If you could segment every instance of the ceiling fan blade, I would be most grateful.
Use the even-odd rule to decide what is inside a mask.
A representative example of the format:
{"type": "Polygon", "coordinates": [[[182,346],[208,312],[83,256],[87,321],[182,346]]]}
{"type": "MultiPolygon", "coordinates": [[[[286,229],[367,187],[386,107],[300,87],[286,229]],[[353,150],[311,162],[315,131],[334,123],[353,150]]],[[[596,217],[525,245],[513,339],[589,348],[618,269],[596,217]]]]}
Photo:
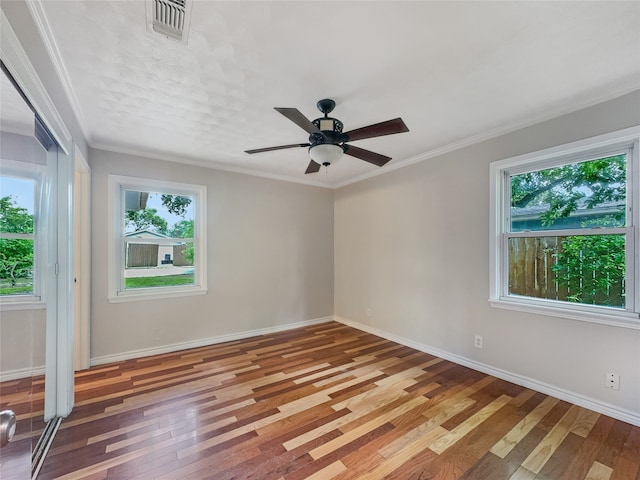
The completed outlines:
{"type": "Polygon", "coordinates": [[[321,166],[320,164],[312,160],[311,160],[305,172],[305,174],[314,173],[319,171],[321,166]]]}
{"type": "Polygon", "coordinates": [[[380,154],[364,149],[350,145],[343,145],[345,154],[355,157],[373,164],[381,167],[391,160],[391,157],[380,154]]]}
{"type": "Polygon", "coordinates": [[[349,138],[349,141],[354,141],[369,138],[399,133],[408,132],[409,129],[401,118],[398,118],[386,121],[349,131],[345,133],[349,138]]]}
{"type": "Polygon", "coordinates": [[[321,131],[296,108],[282,108],[274,107],[276,111],[277,111],[309,133],[321,133],[321,131]]]}
{"type": "Polygon", "coordinates": [[[249,150],[245,150],[245,153],[253,154],[255,153],[259,153],[276,150],[283,149],[299,147],[309,147],[310,145],[309,143],[305,143],[303,144],[294,144],[286,145],[271,147],[256,149],[249,150]]]}

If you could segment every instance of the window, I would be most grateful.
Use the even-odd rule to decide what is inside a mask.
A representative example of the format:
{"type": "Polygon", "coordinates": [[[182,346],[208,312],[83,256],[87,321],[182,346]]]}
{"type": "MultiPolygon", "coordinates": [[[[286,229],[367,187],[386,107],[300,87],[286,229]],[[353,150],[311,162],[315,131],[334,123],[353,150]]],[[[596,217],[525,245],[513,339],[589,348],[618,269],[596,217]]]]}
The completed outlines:
{"type": "Polygon", "coordinates": [[[201,294],[206,293],[205,209],[206,201],[206,188],[201,186],[110,175],[109,179],[111,196],[112,220],[110,275],[110,301],[114,302],[172,296],[201,294]]]}
{"type": "Polygon", "coordinates": [[[491,163],[491,260],[490,301],[492,306],[640,328],[640,279],[639,250],[639,176],[638,143],[640,128],[634,128],[498,162],[491,163]]]}
{"type": "Polygon", "coordinates": [[[2,173],[0,177],[0,301],[4,305],[31,305],[42,300],[42,270],[41,266],[43,255],[37,231],[38,205],[37,201],[40,176],[43,170],[42,166],[21,162],[3,160],[2,173]]]}

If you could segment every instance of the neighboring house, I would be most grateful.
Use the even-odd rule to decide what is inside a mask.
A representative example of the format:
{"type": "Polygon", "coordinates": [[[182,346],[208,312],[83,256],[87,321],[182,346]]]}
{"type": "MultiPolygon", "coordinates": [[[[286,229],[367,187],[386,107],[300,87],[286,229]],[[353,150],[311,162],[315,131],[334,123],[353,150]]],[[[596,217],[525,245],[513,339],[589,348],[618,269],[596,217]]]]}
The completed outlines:
{"type": "Polygon", "coordinates": [[[551,225],[542,225],[541,215],[549,210],[548,204],[530,206],[522,208],[511,208],[512,226],[513,231],[540,230],[548,230],[574,228],[581,228],[584,224],[588,222],[606,218],[607,216],[619,214],[625,210],[625,201],[613,201],[611,202],[604,202],[599,205],[592,208],[588,208],[583,201],[579,204],[577,209],[568,216],[556,219],[551,225]]]}
{"type": "MultiPolygon", "coordinates": [[[[126,268],[145,267],[157,267],[174,265],[174,249],[181,244],[169,241],[168,239],[167,243],[143,243],[127,242],[126,257],[126,268]]],[[[146,238],[169,239],[168,236],[146,229],[125,234],[125,237],[132,238],[146,238]]]]}

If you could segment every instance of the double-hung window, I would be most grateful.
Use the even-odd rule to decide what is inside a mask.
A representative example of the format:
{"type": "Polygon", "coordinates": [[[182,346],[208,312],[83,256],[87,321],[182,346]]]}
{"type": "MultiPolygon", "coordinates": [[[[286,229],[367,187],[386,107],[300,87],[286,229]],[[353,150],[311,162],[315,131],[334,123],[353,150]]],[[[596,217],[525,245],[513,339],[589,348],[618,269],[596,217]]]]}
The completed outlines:
{"type": "Polygon", "coordinates": [[[633,128],[579,142],[492,163],[491,168],[491,251],[490,303],[494,306],[551,315],[640,328],[639,204],[640,200],[638,146],[640,128],[633,128]]]}
{"type": "Polygon", "coordinates": [[[32,307],[39,302],[43,305],[43,248],[39,231],[40,226],[38,222],[40,216],[39,187],[44,170],[43,166],[4,159],[0,175],[0,303],[9,308],[32,307]]]}
{"type": "Polygon", "coordinates": [[[109,298],[111,302],[148,299],[161,297],[202,294],[206,293],[206,253],[205,224],[206,188],[202,186],[122,176],[109,175],[111,217],[110,268],[109,275],[110,293],[109,298]]]}

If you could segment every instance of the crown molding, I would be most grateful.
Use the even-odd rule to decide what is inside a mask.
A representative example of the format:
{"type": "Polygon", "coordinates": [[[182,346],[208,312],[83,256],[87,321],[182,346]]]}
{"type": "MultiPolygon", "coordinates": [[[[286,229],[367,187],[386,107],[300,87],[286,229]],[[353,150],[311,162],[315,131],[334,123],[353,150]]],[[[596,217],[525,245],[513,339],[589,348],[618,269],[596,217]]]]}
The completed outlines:
{"type": "Polygon", "coordinates": [[[128,147],[116,146],[98,143],[89,145],[94,149],[134,156],[171,162],[233,173],[258,177],[287,182],[300,184],[329,189],[334,189],[332,185],[312,180],[303,179],[280,174],[276,174],[247,168],[231,166],[231,165],[204,159],[189,157],[177,157],[157,152],[151,152],[128,147]]]}
{"type": "Polygon", "coordinates": [[[568,102],[554,109],[541,114],[532,115],[506,125],[495,128],[430,150],[410,158],[387,164],[383,170],[378,170],[361,175],[335,185],[331,188],[337,189],[402,168],[436,157],[513,132],[594,106],[636,91],[640,89],[640,83],[636,78],[621,83],[611,88],[605,93],[589,97],[580,102],[568,102]]]}
{"type": "Polygon", "coordinates": [[[96,143],[91,144],[92,148],[131,155],[168,161],[235,173],[331,189],[335,190],[361,181],[389,173],[393,171],[468,147],[510,133],[597,105],[633,92],[640,89],[640,84],[635,80],[623,83],[601,95],[591,97],[581,102],[564,105],[540,115],[530,116],[522,120],[453,142],[430,150],[405,160],[393,161],[381,168],[355,177],[351,179],[335,183],[326,183],[256,170],[248,168],[236,167],[221,163],[193,157],[186,158],[167,155],[157,152],[150,152],[132,148],[96,143]]]}

